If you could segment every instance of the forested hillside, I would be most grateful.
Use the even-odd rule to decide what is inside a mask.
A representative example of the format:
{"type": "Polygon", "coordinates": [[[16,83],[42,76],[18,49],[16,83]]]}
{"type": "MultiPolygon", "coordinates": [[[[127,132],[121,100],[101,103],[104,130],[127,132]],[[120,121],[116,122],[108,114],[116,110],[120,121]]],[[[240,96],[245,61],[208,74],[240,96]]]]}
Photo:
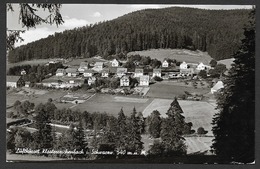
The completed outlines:
{"type": "Polygon", "coordinates": [[[95,55],[100,55],[105,57],[109,55],[149,49],[166,48],[185,48],[194,50],[198,49],[202,51],[206,51],[216,60],[231,58],[233,53],[237,50],[241,42],[240,41],[243,36],[243,26],[247,22],[249,10],[210,10],[187,8],[171,7],[173,8],[155,9],[148,9],[130,13],[116,19],[83,27],[65,31],[62,33],[56,33],[44,39],[19,47],[14,50],[9,52],[9,62],[16,62],[33,59],[42,58],[49,58],[60,57],[64,58],[80,56],[85,57],[91,57],[95,55]]]}

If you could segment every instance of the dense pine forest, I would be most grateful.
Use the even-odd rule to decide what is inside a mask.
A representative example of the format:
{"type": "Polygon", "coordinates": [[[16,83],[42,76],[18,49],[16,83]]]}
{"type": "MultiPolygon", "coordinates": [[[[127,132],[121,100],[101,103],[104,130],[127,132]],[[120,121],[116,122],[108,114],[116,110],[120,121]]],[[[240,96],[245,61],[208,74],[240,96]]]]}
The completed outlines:
{"type": "Polygon", "coordinates": [[[142,10],[130,13],[113,20],[102,22],[71,30],[67,30],[61,33],[56,33],[46,38],[19,47],[9,52],[9,62],[17,62],[25,60],[48,58],[90,57],[98,55],[105,57],[111,55],[142,50],[162,48],[184,48],[194,50],[206,51],[216,60],[231,58],[233,53],[237,51],[243,37],[243,28],[248,19],[249,10],[242,9],[238,10],[211,10],[173,7],[172,8],[156,9],[150,9],[142,10]]]}

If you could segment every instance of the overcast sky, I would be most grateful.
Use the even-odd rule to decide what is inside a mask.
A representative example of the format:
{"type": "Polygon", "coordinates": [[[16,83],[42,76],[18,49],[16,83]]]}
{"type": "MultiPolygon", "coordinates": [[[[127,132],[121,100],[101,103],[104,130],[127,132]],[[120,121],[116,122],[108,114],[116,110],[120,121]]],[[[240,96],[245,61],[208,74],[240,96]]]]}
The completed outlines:
{"type": "MultiPolygon", "coordinates": [[[[7,12],[7,28],[11,30],[12,29],[23,29],[27,31],[21,35],[24,39],[24,42],[15,44],[17,46],[34,41],[39,39],[44,38],[56,32],[61,32],[68,29],[72,29],[76,27],[81,27],[89,24],[107,20],[111,20],[128,13],[131,12],[143,9],[151,8],[155,9],[168,7],[179,6],[207,9],[248,9],[253,7],[250,5],[155,5],[157,4],[151,5],[132,5],[134,4],[129,5],[109,4],[64,4],[61,9],[61,13],[63,17],[64,23],[58,27],[55,25],[50,26],[45,24],[37,26],[36,29],[32,28],[28,30],[22,27],[18,20],[19,14],[19,10],[18,5],[14,5],[15,12],[7,12]]],[[[44,14],[40,10],[39,15],[44,14]]]]}

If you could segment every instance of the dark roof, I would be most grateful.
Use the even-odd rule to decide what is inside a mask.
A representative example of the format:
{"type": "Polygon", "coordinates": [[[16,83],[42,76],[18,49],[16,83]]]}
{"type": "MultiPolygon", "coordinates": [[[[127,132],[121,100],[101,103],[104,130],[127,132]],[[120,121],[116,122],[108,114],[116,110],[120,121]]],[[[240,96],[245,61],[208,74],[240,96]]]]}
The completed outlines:
{"type": "Polygon", "coordinates": [[[109,73],[111,71],[107,68],[104,69],[100,72],[105,73],[109,73]]]}
{"type": "Polygon", "coordinates": [[[20,78],[22,76],[6,76],[6,82],[17,82],[20,78]]]}
{"type": "Polygon", "coordinates": [[[127,72],[127,68],[117,68],[117,73],[126,73],[127,72]]]}

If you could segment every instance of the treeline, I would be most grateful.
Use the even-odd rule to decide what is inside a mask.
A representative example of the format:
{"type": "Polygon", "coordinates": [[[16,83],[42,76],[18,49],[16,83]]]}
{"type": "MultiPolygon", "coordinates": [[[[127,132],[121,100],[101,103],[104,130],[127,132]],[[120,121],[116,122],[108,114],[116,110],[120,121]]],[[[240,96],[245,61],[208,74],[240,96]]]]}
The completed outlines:
{"type": "Polygon", "coordinates": [[[161,48],[185,48],[195,50],[207,51],[215,60],[230,58],[232,54],[236,51],[241,43],[240,41],[243,36],[243,25],[247,22],[249,10],[242,9],[238,10],[212,10],[172,7],[174,8],[154,9],[150,9],[142,10],[128,14],[113,20],[102,22],[71,30],[67,30],[61,33],[56,33],[44,39],[39,40],[17,48],[9,53],[9,62],[18,62],[24,60],[50,58],[91,57],[96,55],[100,55],[106,57],[110,55],[126,53],[132,51],[136,51],[161,48]]]}
{"type": "MultiPolygon", "coordinates": [[[[11,132],[7,133],[7,149],[11,152],[16,152],[18,148],[26,148],[44,150],[44,149],[65,150],[74,150],[74,149],[83,153],[79,155],[68,154],[66,155],[57,154],[58,157],[72,158],[97,158],[98,156],[92,153],[95,151],[111,151],[113,156],[121,156],[125,157],[131,153],[131,155],[141,155],[144,147],[141,134],[148,133],[154,138],[161,138],[154,143],[150,148],[149,155],[156,155],[170,156],[175,155],[186,155],[186,150],[183,135],[193,133],[192,127],[192,123],[186,123],[182,114],[183,112],[176,98],[171,104],[167,113],[168,117],[161,119],[159,111],[154,111],[149,117],[144,118],[141,112],[137,112],[135,107],[129,117],[125,115],[122,108],[116,117],[103,113],[93,113],[74,111],[67,109],[58,110],[50,98],[47,103],[37,105],[35,108],[34,126],[38,130],[32,133],[23,128],[10,128],[11,132]],[[57,121],[71,123],[70,128],[61,134],[56,133],[55,127],[48,125],[53,121],[57,121]],[[92,129],[91,137],[87,130],[88,129],[92,129]]],[[[22,103],[15,103],[17,108],[22,103]]]]}

